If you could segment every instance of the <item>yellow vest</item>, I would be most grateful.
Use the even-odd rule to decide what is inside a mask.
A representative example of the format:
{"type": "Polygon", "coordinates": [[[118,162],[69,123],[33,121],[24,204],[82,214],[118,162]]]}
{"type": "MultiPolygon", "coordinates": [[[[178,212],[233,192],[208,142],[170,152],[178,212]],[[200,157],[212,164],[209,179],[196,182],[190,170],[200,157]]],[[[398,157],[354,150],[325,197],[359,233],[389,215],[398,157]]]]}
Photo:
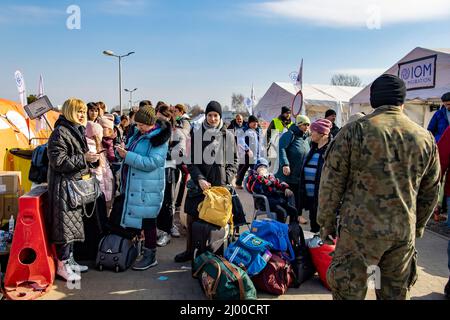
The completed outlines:
{"type": "MultiPolygon", "coordinates": [[[[273,119],[275,127],[275,129],[281,133],[284,129],[285,127],[282,122],[278,117],[273,119]]],[[[289,129],[293,124],[293,122],[291,121],[286,128],[289,129]]]]}

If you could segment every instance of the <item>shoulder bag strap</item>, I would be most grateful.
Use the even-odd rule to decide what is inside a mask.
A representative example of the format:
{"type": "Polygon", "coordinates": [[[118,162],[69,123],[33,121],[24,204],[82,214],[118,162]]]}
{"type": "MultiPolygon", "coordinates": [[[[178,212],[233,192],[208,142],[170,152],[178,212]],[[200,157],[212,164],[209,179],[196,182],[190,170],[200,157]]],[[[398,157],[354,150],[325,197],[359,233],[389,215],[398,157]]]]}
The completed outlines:
{"type": "Polygon", "coordinates": [[[241,276],[231,264],[225,259],[221,257],[219,257],[227,268],[233,273],[236,278],[238,282],[240,295],[240,300],[245,300],[245,291],[242,277],[241,276]]]}

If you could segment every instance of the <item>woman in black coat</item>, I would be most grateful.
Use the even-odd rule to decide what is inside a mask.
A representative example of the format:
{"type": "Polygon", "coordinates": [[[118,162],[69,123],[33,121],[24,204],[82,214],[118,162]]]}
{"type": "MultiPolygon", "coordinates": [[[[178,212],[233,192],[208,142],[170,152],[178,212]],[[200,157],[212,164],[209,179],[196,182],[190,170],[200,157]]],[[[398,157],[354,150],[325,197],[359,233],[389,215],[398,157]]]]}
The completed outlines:
{"type": "Polygon", "coordinates": [[[205,112],[206,116],[204,123],[197,130],[193,129],[191,132],[191,162],[188,166],[188,170],[191,176],[191,187],[188,183],[188,191],[184,210],[187,215],[187,247],[185,252],[178,254],[175,258],[175,262],[185,262],[191,260],[193,253],[191,229],[192,223],[198,220],[198,206],[204,199],[203,191],[214,186],[223,186],[230,185],[237,172],[238,164],[238,159],[236,151],[236,141],[232,132],[226,129],[222,120],[222,107],[218,102],[213,101],[208,104],[205,112]]]}
{"type": "Polygon", "coordinates": [[[87,267],[78,265],[73,258],[73,242],[84,242],[83,207],[72,209],[68,203],[69,198],[67,190],[68,180],[79,180],[89,176],[88,164],[99,161],[99,155],[88,152],[88,148],[85,135],[85,128],[87,117],[87,107],[83,101],[76,99],[69,99],[64,103],[61,116],[55,124],[55,128],[49,139],[48,146],[49,167],[48,178],[49,207],[47,217],[47,221],[49,229],[49,240],[56,245],[58,262],[57,271],[58,275],[69,281],[78,281],[82,278],[77,273],[87,271],[87,267]]]}

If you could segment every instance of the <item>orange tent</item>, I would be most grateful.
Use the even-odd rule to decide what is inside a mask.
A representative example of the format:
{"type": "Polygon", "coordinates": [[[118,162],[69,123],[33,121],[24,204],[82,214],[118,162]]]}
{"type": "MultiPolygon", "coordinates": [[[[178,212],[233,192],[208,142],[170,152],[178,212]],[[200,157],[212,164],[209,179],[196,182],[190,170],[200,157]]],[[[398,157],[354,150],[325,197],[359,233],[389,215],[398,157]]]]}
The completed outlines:
{"type": "MultiPolygon", "coordinates": [[[[9,152],[9,150],[17,148],[31,151],[38,145],[46,143],[51,133],[49,129],[36,132],[36,120],[30,120],[29,131],[26,124],[25,113],[21,105],[9,100],[0,99],[0,171],[22,171],[22,180],[24,183],[27,179],[27,172],[31,163],[29,160],[25,162],[20,160],[9,152]]],[[[59,112],[51,111],[46,116],[52,128],[59,116],[59,112]]]]}

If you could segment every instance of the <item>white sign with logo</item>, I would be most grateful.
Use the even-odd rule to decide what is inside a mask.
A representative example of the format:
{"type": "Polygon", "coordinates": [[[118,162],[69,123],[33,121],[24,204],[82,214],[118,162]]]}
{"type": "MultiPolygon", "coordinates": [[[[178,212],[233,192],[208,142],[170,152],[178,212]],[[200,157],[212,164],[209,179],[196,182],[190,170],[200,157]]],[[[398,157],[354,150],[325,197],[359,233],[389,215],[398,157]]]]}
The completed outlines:
{"type": "Polygon", "coordinates": [[[435,55],[426,57],[402,63],[399,64],[399,72],[398,76],[405,81],[406,86],[407,90],[413,90],[429,88],[434,88],[436,80],[436,63],[437,55],[435,55]]]}

